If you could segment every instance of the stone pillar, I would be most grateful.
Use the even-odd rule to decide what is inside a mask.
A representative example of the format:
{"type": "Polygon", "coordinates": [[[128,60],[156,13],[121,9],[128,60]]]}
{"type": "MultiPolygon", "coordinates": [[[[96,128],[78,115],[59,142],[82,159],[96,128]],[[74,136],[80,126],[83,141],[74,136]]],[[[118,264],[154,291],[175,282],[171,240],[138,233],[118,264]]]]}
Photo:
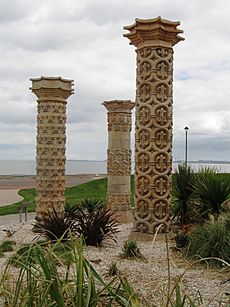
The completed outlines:
{"type": "Polygon", "coordinates": [[[172,176],[172,95],[173,85],[173,45],[184,39],[178,35],[184,31],[177,29],[181,22],[172,22],[156,17],[158,18],[148,20],[136,19],[134,25],[123,27],[130,32],[123,35],[136,47],[137,57],[136,96],[135,150],[135,198],[134,221],[133,232],[143,238],[151,238],[149,234],[153,234],[158,226],[162,224],[164,230],[167,230],[170,217],[172,176]],[[140,233],[146,233],[147,235],[140,236],[140,233]]]}
{"type": "Polygon", "coordinates": [[[113,101],[105,101],[103,104],[108,111],[108,158],[107,162],[108,182],[107,203],[107,207],[114,211],[119,222],[123,223],[132,222],[131,199],[130,185],[131,165],[130,135],[131,127],[131,111],[135,104],[129,100],[115,100],[113,101]]]}
{"type": "Polygon", "coordinates": [[[65,202],[64,194],[65,186],[65,164],[66,158],[65,156],[66,130],[65,126],[66,122],[66,109],[67,99],[73,92],[72,86],[74,81],[63,79],[60,77],[43,77],[30,79],[32,83],[31,91],[38,97],[37,133],[36,164],[36,205],[37,217],[43,211],[47,211],[53,207],[54,207],[57,212],[63,211],[65,202]]]}

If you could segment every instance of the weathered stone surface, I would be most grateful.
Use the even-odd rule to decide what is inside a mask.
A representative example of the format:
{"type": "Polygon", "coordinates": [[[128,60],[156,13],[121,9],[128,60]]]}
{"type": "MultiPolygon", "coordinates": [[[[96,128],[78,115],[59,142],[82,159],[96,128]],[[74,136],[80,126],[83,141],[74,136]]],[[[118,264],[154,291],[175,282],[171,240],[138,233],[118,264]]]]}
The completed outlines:
{"type": "Polygon", "coordinates": [[[184,32],[176,28],[181,23],[168,21],[158,17],[154,19],[145,20],[137,19],[133,25],[123,28],[130,32],[123,35],[130,39],[130,43],[137,47],[136,106],[135,139],[135,198],[134,221],[133,231],[144,233],[153,234],[159,224],[164,224],[164,229],[168,229],[169,215],[171,203],[172,165],[172,111],[173,51],[172,46],[183,39],[178,34],[184,32]]]}
{"type": "Polygon", "coordinates": [[[37,216],[42,211],[47,211],[53,207],[58,211],[62,211],[64,208],[65,200],[64,196],[65,182],[65,160],[66,162],[65,152],[66,134],[65,136],[66,112],[66,100],[73,92],[72,86],[74,81],[64,79],[60,77],[42,77],[29,79],[33,82],[32,83],[31,91],[38,97],[37,103],[38,101],[37,111],[38,109],[37,122],[36,175],[36,206],[37,216]]]}
{"type": "Polygon", "coordinates": [[[135,104],[129,100],[114,100],[104,102],[103,104],[108,111],[108,153],[107,151],[108,158],[107,162],[108,180],[107,207],[114,211],[118,220],[122,223],[126,223],[132,221],[132,216],[130,194],[131,157],[130,142],[131,120],[131,111],[135,104]]]}

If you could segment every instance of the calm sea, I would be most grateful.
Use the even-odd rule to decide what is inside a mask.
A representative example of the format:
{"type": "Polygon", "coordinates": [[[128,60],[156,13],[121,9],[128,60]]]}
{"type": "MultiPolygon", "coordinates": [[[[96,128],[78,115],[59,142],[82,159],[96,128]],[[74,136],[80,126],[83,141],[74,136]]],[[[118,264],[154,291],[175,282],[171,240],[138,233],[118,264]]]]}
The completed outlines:
{"type": "MultiPolygon", "coordinates": [[[[107,170],[106,161],[87,161],[69,160],[66,164],[66,175],[87,174],[106,174],[107,170]]],[[[0,175],[35,175],[36,169],[35,161],[18,161],[14,160],[8,161],[0,161],[0,175]]],[[[230,163],[219,164],[215,163],[188,163],[196,170],[202,167],[208,166],[216,168],[218,172],[225,172],[230,173],[230,163]]],[[[177,167],[177,163],[173,163],[173,168],[177,167]]],[[[133,174],[134,165],[132,165],[132,172],[133,174]]]]}

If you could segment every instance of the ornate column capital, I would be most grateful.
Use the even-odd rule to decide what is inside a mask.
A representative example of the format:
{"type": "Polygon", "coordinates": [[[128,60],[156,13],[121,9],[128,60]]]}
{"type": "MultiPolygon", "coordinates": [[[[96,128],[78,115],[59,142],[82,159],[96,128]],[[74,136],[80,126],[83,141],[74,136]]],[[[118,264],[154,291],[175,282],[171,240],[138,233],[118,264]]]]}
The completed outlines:
{"type": "Polygon", "coordinates": [[[103,101],[105,102],[101,104],[104,105],[108,111],[108,113],[114,112],[117,113],[123,112],[127,113],[131,113],[131,111],[135,105],[135,103],[130,100],[114,100],[110,101],[103,101]]]}
{"type": "Polygon", "coordinates": [[[106,101],[102,103],[108,111],[108,131],[130,131],[131,129],[131,110],[135,107],[135,103],[130,100],[113,100],[111,101],[106,101]]]}
{"type": "Polygon", "coordinates": [[[66,101],[67,98],[74,93],[72,86],[73,86],[73,80],[64,79],[60,77],[48,77],[42,76],[38,78],[31,78],[30,81],[32,81],[32,87],[30,88],[33,93],[38,97],[38,102],[41,101],[66,101]]]}
{"type": "Polygon", "coordinates": [[[129,26],[125,26],[124,29],[131,32],[122,35],[130,40],[130,44],[133,45],[139,49],[145,47],[150,47],[158,46],[172,48],[177,42],[185,39],[178,34],[183,33],[183,30],[177,29],[181,22],[174,22],[163,19],[160,16],[153,19],[142,19],[136,18],[135,23],[129,26]]]}

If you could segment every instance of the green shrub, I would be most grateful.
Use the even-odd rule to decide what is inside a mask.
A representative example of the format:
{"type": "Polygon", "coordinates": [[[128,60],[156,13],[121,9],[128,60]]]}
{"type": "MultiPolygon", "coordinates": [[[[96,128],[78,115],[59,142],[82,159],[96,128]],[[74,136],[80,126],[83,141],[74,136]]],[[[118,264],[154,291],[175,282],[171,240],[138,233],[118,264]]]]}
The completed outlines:
{"type": "Polygon", "coordinates": [[[215,266],[219,267],[223,266],[223,262],[217,260],[220,259],[230,264],[230,235],[229,220],[229,216],[225,214],[221,214],[217,219],[212,221],[213,222],[208,222],[203,225],[197,226],[195,230],[191,233],[188,247],[187,252],[188,256],[195,258],[207,258],[211,257],[211,259],[206,260],[211,266],[215,266]],[[219,259],[213,259],[217,257],[219,259]]]}
{"type": "Polygon", "coordinates": [[[138,246],[136,241],[128,240],[126,242],[125,240],[122,250],[122,254],[120,255],[124,258],[131,258],[129,259],[136,258],[144,258],[138,246]]]}

